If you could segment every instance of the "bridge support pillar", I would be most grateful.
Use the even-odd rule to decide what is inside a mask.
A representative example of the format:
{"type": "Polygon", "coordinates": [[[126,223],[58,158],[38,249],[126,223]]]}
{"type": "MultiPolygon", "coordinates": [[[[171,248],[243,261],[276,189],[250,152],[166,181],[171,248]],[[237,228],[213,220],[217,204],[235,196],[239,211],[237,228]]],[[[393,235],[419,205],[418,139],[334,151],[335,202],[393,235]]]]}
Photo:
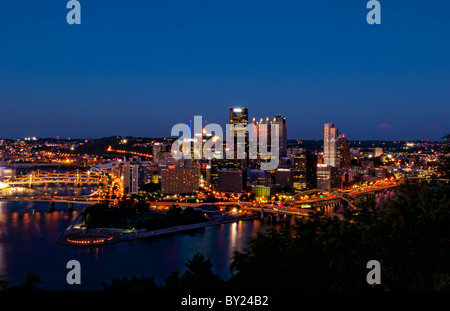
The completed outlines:
{"type": "Polygon", "coordinates": [[[51,201],[53,202],[50,202],[49,212],[51,212],[55,211],[55,202],[51,201]]]}
{"type": "Polygon", "coordinates": [[[264,211],[261,207],[260,215],[260,219],[263,220],[264,218],[264,211]]]}
{"type": "Polygon", "coordinates": [[[71,212],[74,210],[73,205],[73,203],[68,203],[68,211],[71,212]]]}

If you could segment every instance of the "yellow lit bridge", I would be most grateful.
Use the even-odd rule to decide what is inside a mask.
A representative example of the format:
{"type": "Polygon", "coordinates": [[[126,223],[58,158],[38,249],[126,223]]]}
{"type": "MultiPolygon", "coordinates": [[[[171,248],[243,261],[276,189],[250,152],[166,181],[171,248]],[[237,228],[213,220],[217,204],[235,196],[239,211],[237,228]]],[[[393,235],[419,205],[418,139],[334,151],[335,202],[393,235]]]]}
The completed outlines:
{"type": "Polygon", "coordinates": [[[27,175],[18,177],[8,180],[2,183],[7,187],[11,187],[24,186],[32,187],[34,185],[42,185],[55,183],[60,184],[73,184],[77,186],[84,184],[92,185],[96,184],[107,183],[107,178],[103,175],[89,172],[85,172],[77,169],[77,170],[71,172],[57,173],[42,172],[38,170],[27,175]]]}

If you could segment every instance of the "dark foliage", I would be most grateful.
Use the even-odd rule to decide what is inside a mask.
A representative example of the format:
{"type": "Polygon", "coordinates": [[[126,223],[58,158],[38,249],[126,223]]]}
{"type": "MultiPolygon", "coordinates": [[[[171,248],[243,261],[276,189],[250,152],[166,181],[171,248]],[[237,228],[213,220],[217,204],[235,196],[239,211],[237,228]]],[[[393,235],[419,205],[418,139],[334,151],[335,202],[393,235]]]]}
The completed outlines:
{"type": "Polygon", "coordinates": [[[183,275],[179,276],[179,271],[174,271],[165,281],[160,287],[155,284],[153,278],[142,278],[133,277],[129,279],[125,278],[121,280],[114,280],[109,284],[103,283],[104,289],[110,291],[144,290],[149,291],[163,290],[178,291],[189,289],[191,291],[218,291],[227,289],[226,282],[224,281],[217,275],[212,272],[212,263],[202,255],[197,252],[186,264],[187,269],[183,275]]]}
{"type": "Polygon", "coordinates": [[[38,285],[42,282],[41,278],[35,273],[30,272],[26,275],[26,279],[25,280],[22,284],[16,285],[10,285],[7,281],[3,280],[0,279],[0,290],[9,291],[35,291],[39,290],[39,289],[38,285]]]}
{"type": "Polygon", "coordinates": [[[196,211],[192,208],[188,207],[184,210],[174,205],[165,213],[149,212],[149,204],[142,200],[124,200],[117,206],[111,206],[101,203],[89,206],[82,212],[87,228],[144,228],[148,230],[155,230],[174,226],[192,224],[202,222],[207,220],[202,212],[196,211]]]}
{"type": "Polygon", "coordinates": [[[382,209],[377,209],[372,201],[355,211],[347,212],[343,219],[318,214],[312,219],[299,222],[293,230],[272,231],[264,235],[260,235],[251,242],[249,250],[243,253],[235,253],[232,268],[235,275],[230,281],[230,287],[238,289],[305,289],[360,290],[371,289],[394,290],[450,290],[450,236],[449,187],[444,187],[433,190],[423,185],[405,185],[400,189],[398,199],[390,202],[382,209]],[[381,263],[382,275],[382,285],[368,285],[366,281],[367,269],[365,264],[373,258],[381,263]]]}
{"type": "Polygon", "coordinates": [[[130,278],[124,278],[120,280],[113,280],[110,285],[104,282],[102,284],[106,291],[153,291],[159,289],[155,283],[153,278],[139,277],[134,276],[130,278]]]}

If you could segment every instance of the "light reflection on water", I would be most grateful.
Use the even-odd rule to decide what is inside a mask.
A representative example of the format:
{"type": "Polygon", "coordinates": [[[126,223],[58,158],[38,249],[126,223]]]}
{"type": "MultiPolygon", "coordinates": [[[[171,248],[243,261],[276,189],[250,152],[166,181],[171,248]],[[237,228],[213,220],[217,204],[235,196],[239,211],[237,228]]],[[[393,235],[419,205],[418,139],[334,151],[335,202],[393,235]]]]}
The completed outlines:
{"type": "Polygon", "coordinates": [[[22,202],[0,201],[0,274],[13,284],[23,282],[28,271],[37,273],[43,281],[41,288],[45,290],[103,290],[102,282],[109,283],[112,279],[134,276],[153,276],[158,284],[162,283],[172,271],[179,270],[182,274],[186,269],[185,264],[198,251],[213,262],[213,271],[226,280],[231,276],[229,269],[234,251],[243,251],[250,239],[263,227],[269,227],[258,220],[226,224],[161,236],[95,247],[73,247],[60,245],[56,243],[58,237],[80,213],[85,205],[75,204],[73,212],[68,212],[66,203],[56,203],[56,212],[48,213],[49,204],[42,202],[22,202]],[[71,259],[79,260],[82,268],[82,284],[75,287],[67,285],[66,280],[67,271],[66,264],[71,259]]]}

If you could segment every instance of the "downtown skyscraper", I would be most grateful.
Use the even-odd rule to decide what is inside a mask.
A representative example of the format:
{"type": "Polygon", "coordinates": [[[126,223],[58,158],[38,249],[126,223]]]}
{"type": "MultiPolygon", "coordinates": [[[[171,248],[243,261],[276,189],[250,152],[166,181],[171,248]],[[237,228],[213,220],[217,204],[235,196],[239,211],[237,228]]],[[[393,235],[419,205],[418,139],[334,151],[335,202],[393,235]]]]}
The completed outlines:
{"type": "Polygon", "coordinates": [[[283,115],[279,114],[277,115],[276,115],[273,121],[274,124],[278,124],[279,126],[278,132],[279,134],[279,156],[282,157],[286,157],[287,153],[287,130],[286,117],[283,115]]]}
{"type": "Polygon", "coordinates": [[[230,133],[230,138],[234,140],[234,151],[235,149],[234,156],[237,160],[237,152],[241,147],[245,151],[247,157],[248,153],[248,143],[249,137],[248,132],[246,128],[248,124],[248,108],[230,108],[230,125],[242,125],[246,129],[239,129],[230,133]]]}
{"type": "Polygon", "coordinates": [[[350,146],[349,141],[346,139],[344,134],[342,134],[340,138],[339,144],[340,162],[340,167],[342,168],[349,169],[351,165],[351,161],[350,146]]]}
{"type": "Polygon", "coordinates": [[[333,123],[325,123],[324,126],[324,141],[323,164],[317,164],[317,185],[318,189],[328,189],[335,188],[339,186],[339,176],[338,172],[340,165],[339,133],[337,128],[335,128],[333,123]]]}
{"type": "Polygon", "coordinates": [[[339,132],[337,128],[335,128],[333,123],[325,123],[324,126],[324,164],[333,167],[339,167],[340,165],[339,140],[339,132]]]}

